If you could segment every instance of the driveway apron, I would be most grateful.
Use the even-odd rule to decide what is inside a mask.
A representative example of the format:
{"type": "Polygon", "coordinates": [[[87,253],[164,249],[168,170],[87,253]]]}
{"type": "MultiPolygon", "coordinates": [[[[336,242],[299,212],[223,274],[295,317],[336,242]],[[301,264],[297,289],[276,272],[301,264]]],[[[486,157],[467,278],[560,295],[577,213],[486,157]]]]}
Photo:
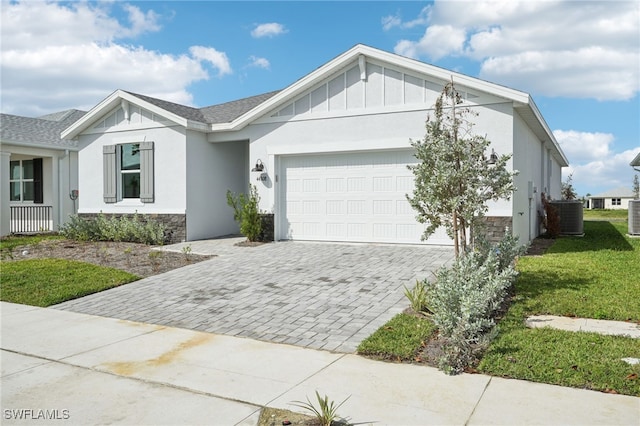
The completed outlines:
{"type": "Polygon", "coordinates": [[[450,247],[427,246],[280,242],[253,247],[221,247],[217,257],[109,290],[57,305],[52,308],[96,315],[242,337],[346,353],[354,352],[361,341],[409,305],[403,293],[403,286],[412,287],[417,279],[426,278],[454,257],[450,247]]]}

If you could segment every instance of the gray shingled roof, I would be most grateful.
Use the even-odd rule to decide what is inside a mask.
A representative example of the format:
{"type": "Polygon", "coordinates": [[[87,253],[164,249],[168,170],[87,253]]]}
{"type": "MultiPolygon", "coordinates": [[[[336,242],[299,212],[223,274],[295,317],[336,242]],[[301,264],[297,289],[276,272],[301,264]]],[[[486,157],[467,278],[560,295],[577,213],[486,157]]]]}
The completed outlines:
{"type": "Polygon", "coordinates": [[[267,93],[211,106],[200,108],[196,108],[174,103],[151,97],[131,92],[126,92],[138,98],[186,119],[208,124],[228,123],[239,117],[259,105],[279,92],[279,90],[267,93]]]}
{"type": "Polygon", "coordinates": [[[86,114],[86,112],[73,109],[50,114],[37,118],[26,117],[8,114],[0,114],[0,142],[8,144],[25,145],[39,145],[49,147],[77,147],[77,141],[61,139],[60,135],[62,131],[86,114]]]}
{"type": "Polygon", "coordinates": [[[200,110],[209,124],[215,124],[232,122],[235,119],[243,115],[280,92],[280,90],[262,94],[225,103],[202,108],[200,110]]]}
{"type": "Polygon", "coordinates": [[[640,167],[640,151],[637,156],[631,161],[630,165],[634,167],[640,167]]]}

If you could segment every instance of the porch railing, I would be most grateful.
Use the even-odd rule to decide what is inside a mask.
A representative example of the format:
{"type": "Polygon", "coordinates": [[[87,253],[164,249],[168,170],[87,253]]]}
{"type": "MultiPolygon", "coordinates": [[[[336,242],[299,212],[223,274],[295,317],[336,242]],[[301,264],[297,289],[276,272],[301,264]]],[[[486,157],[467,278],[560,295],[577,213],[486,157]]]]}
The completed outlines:
{"type": "Polygon", "coordinates": [[[10,233],[29,233],[48,232],[53,231],[53,206],[10,206],[10,233]]]}

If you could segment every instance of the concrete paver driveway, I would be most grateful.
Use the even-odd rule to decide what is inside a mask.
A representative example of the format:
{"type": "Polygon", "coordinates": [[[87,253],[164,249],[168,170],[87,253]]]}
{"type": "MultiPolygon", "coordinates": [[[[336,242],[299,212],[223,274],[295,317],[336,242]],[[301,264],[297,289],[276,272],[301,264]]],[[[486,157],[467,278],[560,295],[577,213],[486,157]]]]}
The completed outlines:
{"type": "MultiPolygon", "coordinates": [[[[340,352],[354,352],[361,341],[408,305],[403,293],[403,286],[412,287],[417,279],[425,278],[453,258],[452,248],[425,246],[282,242],[252,247],[234,247],[231,240],[216,240],[209,252],[219,255],[212,259],[54,306],[58,309],[256,339],[340,352]]],[[[195,241],[193,252],[200,252],[195,241]]]]}

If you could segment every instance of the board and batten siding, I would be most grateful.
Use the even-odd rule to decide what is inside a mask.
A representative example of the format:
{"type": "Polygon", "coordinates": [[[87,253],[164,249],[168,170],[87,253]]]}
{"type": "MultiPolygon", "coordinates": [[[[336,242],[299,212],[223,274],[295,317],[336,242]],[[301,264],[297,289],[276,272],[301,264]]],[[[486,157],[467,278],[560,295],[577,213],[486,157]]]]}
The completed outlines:
{"type": "MultiPolygon", "coordinates": [[[[370,62],[366,62],[366,78],[362,78],[360,67],[356,62],[347,67],[345,71],[321,83],[271,114],[269,118],[317,114],[364,109],[377,109],[387,107],[400,107],[404,106],[423,107],[429,107],[433,105],[447,82],[441,81],[432,81],[396,68],[370,62]]],[[[472,93],[461,86],[457,89],[466,101],[474,104],[482,100],[480,94],[472,93]]]]}

